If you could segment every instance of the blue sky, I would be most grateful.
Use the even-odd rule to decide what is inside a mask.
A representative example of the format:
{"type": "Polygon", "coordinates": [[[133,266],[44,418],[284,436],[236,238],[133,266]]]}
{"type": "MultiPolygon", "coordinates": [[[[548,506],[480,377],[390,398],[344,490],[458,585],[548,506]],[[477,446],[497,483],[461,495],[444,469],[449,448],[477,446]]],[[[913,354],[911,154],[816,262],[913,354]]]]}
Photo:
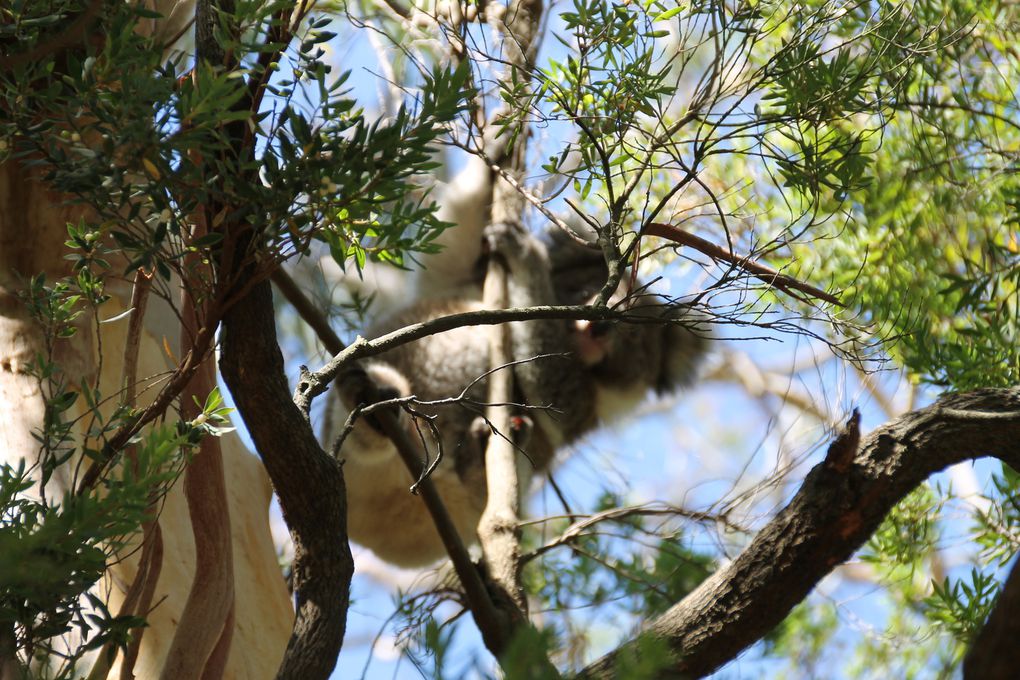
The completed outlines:
{"type": "MultiPolygon", "coordinates": [[[[867,390],[856,372],[805,337],[775,335],[749,340],[746,335],[762,336],[726,327],[719,329],[715,352],[705,371],[710,377],[677,397],[644,408],[639,415],[592,435],[566,455],[556,472],[556,479],[577,507],[591,507],[605,484],[617,488],[631,501],[661,499],[693,509],[712,508],[747,491],[753,500],[736,506],[739,519],[751,527],[759,526],[792,495],[804,473],[819,461],[834,424],[842,422],[853,408],[861,409],[865,433],[890,418],[867,390]],[[783,402],[775,388],[758,397],[733,378],[736,360],[746,360],[785,381],[789,391],[805,395],[830,417],[824,423],[783,402]],[[756,485],[784,466],[793,466],[789,475],[772,487],[753,491],[756,485]]],[[[372,679],[416,677],[417,673],[408,661],[397,661],[392,652],[392,631],[383,629],[393,608],[394,586],[411,583],[413,574],[388,570],[370,557],[361,556],[353,587],[347,639],[333,678],[359,677],[371,655],[365,676],[372,679]]],[[[878,586],[836,576],[824,581],[815,597],[837,603],[841,626],[832,650],[833,659],[846,658],[859,636],[881,633],[888,607],[878,586]]],[[[341,45],[330,57],[341,70],[351,69],[352,94],[371,112],[379,93],[380,65],[364,32],[345,27],[334,43],[341,45]]],[[[459,624],[453,645],[453,669],[492,665],[472,624],[459,624]]],[[[762,659],[759,645],[717,673],[720,678],[771,677],[788,668],[780,662],[762,659]]],[[[613,647],[634,621],[590,621],[597,638],[588,653],[592,657],[613,647]]],[[[690,534],[697,545],[724,559],[738,549],[738,541],[720,542],[718,533],[693,527],[690,534]]],[[[299,342],[284,339],[291,380],[296,379],[298,365],[319,366],[325,357],[304,357],[299,342]]],[[[887,371],[872,376],[881,390],[901,403],[905,400],[906,385],[898,373],[887,371]]],[[[697,279],[681,262],[666,270],[666,282],[675,293],[697,279]]],[[[529,514],[539,516],[550,509],[550,496],[541,490],[530,499],[529,514]]],[[[544,57],[564,48],[554,40],[546,39],[544,57]]],[[[984,483],[991,468],[980,464],[974,477],[984,483]]],[[[449,677],[472,677],[472,671],[464,670],[449,677]]],[[[555,148],[556,141],[546,136],[542,143],[555,148]]],[[[839,665],[825,669],[837,678],[839,665]]],[[[956,528],[963,532],[965,519],[956,528]]]]}

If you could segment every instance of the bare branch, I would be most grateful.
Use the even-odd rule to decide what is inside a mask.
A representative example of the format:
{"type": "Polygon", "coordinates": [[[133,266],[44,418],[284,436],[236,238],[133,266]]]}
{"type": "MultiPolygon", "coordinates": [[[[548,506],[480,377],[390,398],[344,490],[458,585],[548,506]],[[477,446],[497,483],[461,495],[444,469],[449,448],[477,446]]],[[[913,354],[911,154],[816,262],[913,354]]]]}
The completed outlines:
{"type": "MultiPolygon", "coordinates": [[[[612,508],[589,515],[569,515],[575,521],[556,538],[522,556],[522,561],[527,562],[561,546],[571,544],[579,537],[585,535],[586,531],[604,522],[620,522],[635,517],[663,516],[672,517],[681,517],[697,522],[718,524],[733,532],[748,533],[747,529],[736,524],[724,513],[712,513],[689,510],[661,502],[653,502],[640,505],[612,508]]],[[[522,524],[534,524],[548,521],[557,517],[547,517],[542,519],[529,521],[522,524]]]]}
{"type": "Polygon", "coordinates": [[[802,298],[791,291],[798,291],[824,301],[842,307],[846,306],[836,296],[779,272],[765,265],[753,262],[746,257],[740,257],[721,247],[675,226],[662,223],[649,223],[643,230],[643,234],[661,237],[693,248],[714,259],[727,262],[747,272],[766,283],[801,300],[802,298]]]}
{"type": "MultiPolygon", "coordinates": [[[[491,404],[486,416],[492,431],[505,435],[489,437],[485,453],[485,464],[487,487],[487,502],[478,527],[484,562],[490,576],[508,600],[516,605],[520,616],[526,609],[526,602],[520,578],[520,543],[519,510],[520,487],[514,443],[508,436],[511,430],[511,420],[509,406],[513,393],[513,372],[492,370],[488,379],[488,399],[491,404]]],[[[493,256],[489,261],[483,297],[486,306],[499,308],[507,305],[507,269],[500,258],[493,256]]],[[[508,327],[498,324],[490,329],[489,354],[490,368],[494,369],[511,362],[508,327]]]]}
{"type": "MultiPolygon", "coordinates": [[[[423,472],[424,457],[419,447],[413,442],[392,411],[382,409],[374,414],[384,433],[393,443],[412,477],[417,480],[416,489],[427,508],[462,585],[468,605],[486,641],[490,649],[499,649],[505,642],[505,622],[492,601],[485,583],[458,534],[456,528],[431,480],[423,472]]],[[[315,331],[328,352],[338,355],[345,350],[343,343],[330,326],[323,314],[314,306],[286,273],[281,270],[273,274],[273,280],[302,317],[315,331]]],[[[308,382],[299,386],[299,405],[304,397],[303,388],[307,388],[308,382]]]]}
{"type": "Polygon", "coordinates": [[[324,315],[320,311],[318,306],[314,305],[284,269],[280,268],[275,269],[271,277],[272,282],[294,308],[302,319],[310,326],[329,353],[335,355],[340,353],[345,347],[339,336],[335,332],[324,315]]]}

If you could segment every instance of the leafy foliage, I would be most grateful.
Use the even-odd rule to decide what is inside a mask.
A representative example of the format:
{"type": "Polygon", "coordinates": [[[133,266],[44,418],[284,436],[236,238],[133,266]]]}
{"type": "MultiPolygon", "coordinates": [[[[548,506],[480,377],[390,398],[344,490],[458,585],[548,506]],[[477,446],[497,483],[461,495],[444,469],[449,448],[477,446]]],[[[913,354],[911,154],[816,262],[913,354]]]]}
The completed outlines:
{"type": "Polygon", "coordinates": [[[113,614],[93,590],[112,560],[123,558],[167,486],[175,480],[191,449],[205,436],[223,433],[228,414],[217,391],[209,394],[196,421],[151,427],[116,457],[124,462],[92,488],[76,486],[78,460],[100,460],[99,444],[133,416],[125,404],[110,412],[98,387],[84,381],[72,386],[54,359],[58,345],[76,334],[76,321],[89,306],[97,310],[108,298],[101,291],[101,279],[91,277],[88,265],[95,261],[91,238],[73,225],[68,230],[86,254],[79,258],[77,274],[48,287],[43,276],[34,277],[26,294],[27,307],[45,331],[47,355],[40,355],[29,369],[48,395],[43,430],[33,433],[40,446],[38,460],[0,468],[0,629],[12,633],[17,649],[55,677],[77,677],[81,655],[110,644],[126,646],[131,630],[145,624],[140,617],[113,614]],[[55,497],[48,484],[55,475],[71,482],[63,493],[55,497]],[[75,428],[84,422],[89,424],[84,437],[75,428]]]}
{"type": "MultiPolygon", "coordinates": [[[[88,592],[132,539],[199,439],[225,431],[225,413],[217,393],[210,394],[197,420],[143,429],[123,450],[105,451],[106,436],[135,422],[137,407],[59,369],[59,344],[98,322],[110,279],[144,269],[168,297],[176,274],[194,283],[190,293],[199,306],[228,298],[232,286],[201,266],[218,263],[229,224],[250,226],[252,259],[264,277],[278,261],[326,250],[342,266],[364,267],[371,258],[402,265],[417,252],[433,252],[442,229],[428,187],[441,145],[461,144],[496,98],[505,105],[495,120],[515,140],[545,126],[557,129],[543,168],[573,189],[572,206],[594,220],[611,258],[626,260],[660,247],[644,234],[657,221],[695,232],[737,257],[760,260],[842,294],[846,312],[790,299],[735,267],[695,255],[712,320],[824,337],[839,350],[847,340],[894,339],[889,350],[914,380],[958,390],[1019,382],[1020,264],[1015,35],[1018,16],[1012,7],[952,0],[906,3],[742,2],[574,1],[550,23],[557,47],[535,60],[531,83],[498,74],[478,27],[396,19],[398,4],[350,3],[346,19],[368,22],[393,44],[396,102],[387,115],[374,116],[355,98],[352,71],[335,73],[338,20],[327,15],[306,16],[292,27],[289,2],[243,2],[216,27],[218,46],[237,61],[230,67],[166,54],[136,26],[152,14],[135,3],[101,2],[101,36],[0,72],[0,162],[17,163],[90,209],[90,217],[67,227],[72,275],[52,282],[41,274],[26,280],[25,304],[43,329],[46,351],[30,368],[48,396],[38,464],[0,469],[0,635],[11,629],[27,657],[57,652],[48,639],[74,631],[82,638],[58,673],[72,675],[81,652],[123,643],[142,620],[112,614],[88,592]],[[50,498],[44,488],[56,476],[111,455],[116,471],[94,489],[50,498]],[[83,593],[96,618],[82,616],[83,593]],[[418,22],[434,31],[425,44],[418,22]]],[[[533,561],[526,574],[529,591],[550,622],[541,632],[516,640],[503,668],[509,677],[530,667],[530,656],[557,650],[573,668],[588,659],[603,611],[618,637],[677,601],[709,573],[719,554],[695,547],[685,527],[634,516],[606,522],[533,561]]],[[[942,488],[924,488],[901,503],[861,555],[897,607],[888,638],[861,644],[860,656],[892,663],[896,645],[936,622],[902,659],[905,675],[949,671],[987,612],[995,588],[988,569],[931,580],[944,527],[942,488]],[[921,657],[944,646],[933,664],[921,657]]],[[[81,0],[11,3],[0,10],[0,45],[13,54],[43,47],[90,4],[81,0]]],[[[988,562],[1006,564],[1017,546],[1016,474],[1001,471],[972,532],[988,562]]],[[[765,651],[817,665],[836,625],[831,608],[808,603],[771,638],[765,651]]],[[[428,675],[449,674],[453,629],[439,624],[431,609],[415,599],[408,657],[428,675]]],[[[621,660],[620,677],[650,677],[663,664],[666,651],[643,639],[638,654],[621,660]]],[[[605,498],[601,510],[623,502],[605,498]]]]}

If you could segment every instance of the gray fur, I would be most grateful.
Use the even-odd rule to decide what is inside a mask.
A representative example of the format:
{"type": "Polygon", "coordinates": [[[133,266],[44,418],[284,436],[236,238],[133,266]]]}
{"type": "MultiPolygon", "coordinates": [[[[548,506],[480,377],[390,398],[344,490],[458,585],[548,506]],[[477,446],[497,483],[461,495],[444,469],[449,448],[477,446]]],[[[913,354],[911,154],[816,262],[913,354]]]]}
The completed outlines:
{"type": "MultiPolygon", "coordinates": [[[[527,411],[535,423],[526,450],[537,473],[550,466],[555,450],[637,405],[652,390],[663,393],[690,382],[707,341],[684,324],[685,313],[646,296],[630,307],[641,323],[615,323],[581,331],[575,321],[539,320],[510,323],[513,358],[515,385],[522,403],[541,409],[527,411]],[[597,347],[595,356],[581,351],[581,345],[597,347]]],[[[407,491],[413,481],[388,441],[367,422],[359,422],[342,447],[349,495],[349,530],[351,539],[373,550],[379,557],[402,566],[421,566],[444,556],[443,548],[421,501],[407,491]]],[[[551,239],[552,259],[546,246],[519,225],[503,223],[489,226],[484,234],[490,250],[507,260],[510,307],[579,303],[587,300],[604,284],[605,268],[597,252],[551,239]]],[[[464,327],[418,340],[388,352],[365,364],[363,375],[383,390],[428,401],[456,396],[489,368],[487,332],[480,327],[464,327]]],[[[485,502],[484,441],[476,424],[480,409],[456,404],[420,409],[437,417],[445,458],[432,477],[463,537],[471,542],[485,502]]],[[[428,319],[481,308],[474,286],[468,296],[419,301],[369,330],[370,337],[428,319]]],[[[331,395],[326,430],[328,446],[359,399],[357,381],[340,378],[340,388],[331,395]]],[[[467,395],[480,403],[486,398],[486,384],[481,380],[467,395]]]]}

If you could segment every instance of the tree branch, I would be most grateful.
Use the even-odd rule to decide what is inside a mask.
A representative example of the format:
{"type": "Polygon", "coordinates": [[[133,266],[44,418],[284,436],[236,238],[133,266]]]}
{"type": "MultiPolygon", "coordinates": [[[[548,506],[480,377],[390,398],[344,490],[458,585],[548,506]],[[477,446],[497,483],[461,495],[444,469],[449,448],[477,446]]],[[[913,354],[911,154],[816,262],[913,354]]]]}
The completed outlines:
{"type": "Polygon", "coordinates": [[[426,506],[464,590],[466,601],[487,647],[495,653],[504,648],[508,638],[506,620],[494,603],[486,583],[467,551],[448,512],[431,479],[424,477],[423,457],[418,446],[414,444],[393,413],[385,410],[374,415],[380,420],[383,432],[394,444],[401,458],[413,477],[418,480],[416,488],[426,506]]]}
{"type": "Polygon", "coordinates": [[[301,318],[311,327],[329,354],[334,355],[338,354],[346,347],[330,325],[328,320],[297,285],[289,274],[281,267],[277,267],[273,272],[271,279],[276,288],[292,306],[301,318]]]}
{"type": "Polygon", "coordinates": [[[220,364],[221,372],[276,490],[295,548],[293,568],[297,612],[292,634],[277,678],[327,678],[334,667],[344,636],[353,563],[347,538],[345,482],[339,464],[320,448],[308,422],[292,401],[277,340],[270,282],[259,282],[224,315],[220,364]]]}
{"type": "MultiPolygon", "coordinates": [[[[233,631],[233,616],[235,605],[233,556],[231,528],[221,445],[217,437],[205,436],[199,445],[197,452],[188,462],[184,472],[184,489],[195,546],[195,569],[186,603],[162,668],[161,679],[188,678],[220,678],[224,669],[233,631]]],[[[208,320],[201,318],[200,304],[194,296],[201,287],[197,282],[208,269],[196,255],[188,255],[188,261],[197,276],[182,283],[182,306],[184,331],[181,335],[181,353],[186,352],[189,341],[208,320]]],[[[191,421],[200,414],[201,405],[216,386],[214,357],[208,356],[181,394],[181,417],[191,421]]],[[[196,236],[208,231],[200,221],[196,227],[196,236]]]]}
{"type": "MultiPolygon", "coordinates": [[[[490,328],[489,350],[488,407],[486,415],[492,434],[488,439],[485,454],[487,503],[479,522],[478,531],[487,572],[509,607],[512,619],[522,619],[526,610],[526,600],[520,580],[521,561],[519,515],[520,482],[516,461],[516,451],[511,436],[511,421],[509,405],[513,400],[513,372],[497,368],[509,365],[513,359],[509,344],[507,325],[497,325],[490,328]]],[[[489,260],[483,295],[485,306],[493,308],[501,308],[507,306],[507,268],[500,258],[492,256],[489,260]]]]}
{"type": "MultiPolygon", "coordinates": [[[[354,566],[347,535],[345,482],[340,465],[320,447],[309,423],[292,400],[277,337],[271,287],[267,271],[257,265],[260,236],[248,223],[229,221],[220,227],[225,236],[217,254],[217,280],[232,300],[222,318],[220,370],[275,489],[294,545],[293,584],[296,612],[292,633],[276,677],[297,680],[327,678],[334,668],[344,638],[354,566]]],[[[233,0],[198,0],[196,16],[196,60],[235,69],[234,54],[225,52],[216,37],[223,30],[238,35],[233,0]]],[[[238,158],[253,158],[254,147],[243,119],[222,125],[238,158]]],[[[233,108],[250,113],[251,103],[243,96],[233,108]]],[[[229,205],[204,205],[207,214],[217,214],[229,205]]]]}
{"type": "Polygon", "coordinates": [[[525,308],[482,310],[445,315],[426,321],[409,325],[371,340],[359,337],[337,354],[322,368],[307,375],[307,390],[301,397],[307,401],[325,392],[330,382],[335,379],[343,367],[356,360],[374,356],[392,348],[428,336],[464,326],[501,324],[505,322],[545,319],[598,320],[615,320],[642,322],[625,311],[587,305],[573,305],[569,306],[548,305],[525,308]]]}
{"type": "Polygon", "coordinates": [[[746,257],[739,257],[728,250],[672,225],[661,223],[649,223],[643,230],[644,234],[664,238],[679,244],[688,246],[716,260],[725,261],[750,274],[770,285],[797,298],[802,299],[799,295],[795,295],[792,291],[798,291],[840,307],[846,306],[834,295],[781,273],[770,267],[751,261],[746,257]]]}
{"type": "MultiPolygon", "coordinates": [[[[410,438],[392,411],[382,410],[374,414],[384,434],[393,442],[398,453],[414,479],[418,479],[417,489],[430,515],[462,585],[467,603],[489,649],[500,648],[505,642],[505,625],[489,594],[486,584],[466,549],[446,508],[430,479],[423,476],[423,456],[421,450],[410,438]]],[[[314,329],[327,351],[339,355],[345,348],[343,343],[322,314],[309,300],[286,272],[279,268],[273,275],[274,282],[306,323],[314,329]]],[[[305,395],[301,394],[298,403],[304,403],[305,395]]]]}
{"type": "MultiPolygon", "coordinates": [[[[815,585],[836,566],[847,560],[875,531],[892,506],[932,474],[961,461],[991,455],[1020,470],[1020,386],[1008,389],[988,389],[944,397],[933,405],[904,415],[866,436],[845,472],[828,460],[811,470],[793,500],[760,531],[748,547],[734,560],[648,626],[645,634],[667,642],[677,662],[660,673],[660,677],[703,676],[723,665],[778,625],[795,605],[803,600],[815,585]]],[[[585,668],[579,678],[611,678],[620,655],[636,653],[637,641],[631,641],[585,668]]],[[[836,447],[836,463],[842,462],[843,446],[836,447]]],[[[842,441],[853,440],[852,431],[842,441]]]]}

